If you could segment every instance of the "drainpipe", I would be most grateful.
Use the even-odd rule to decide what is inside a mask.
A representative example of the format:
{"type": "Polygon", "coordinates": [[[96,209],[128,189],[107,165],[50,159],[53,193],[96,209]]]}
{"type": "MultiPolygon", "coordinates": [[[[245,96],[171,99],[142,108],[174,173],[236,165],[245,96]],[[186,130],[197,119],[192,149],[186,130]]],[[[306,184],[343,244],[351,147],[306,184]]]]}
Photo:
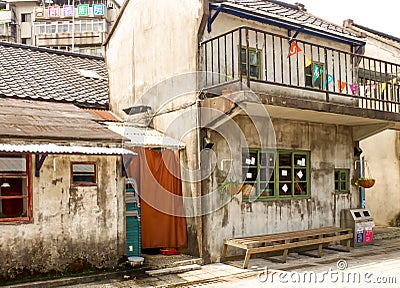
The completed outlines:
{"type": "Polygon", "coordinates": [[[196,179],[197,183],[196,184],[196,198],[199,199],[195,202],[196,204],[195,211],[196,215],[197,233],[197,237],[199,257],[203,259],[203,227],[202,223],[203,223],[202,213],[201,200],[202,193],[201,172],[201,165],[200,161],[201,157],[201,115],[200,104],[202,100],[198,98],[196,101],[196,110],[197,116],[196,114],[197,146],[197,168],[199,172],[200,179],[196,179]]]}
{"type": "MultiPolygon", "coordinates": [[[[360,186],[359,187],[360,202],[361,208],[365,208],[365,197],[364,188],[360,186]]],[[[359,178],[362,178],[363,176],[363,172],[362,174],[363,168],[363,167],[361,155],[358,156],[359,166],[359,178]]]]}

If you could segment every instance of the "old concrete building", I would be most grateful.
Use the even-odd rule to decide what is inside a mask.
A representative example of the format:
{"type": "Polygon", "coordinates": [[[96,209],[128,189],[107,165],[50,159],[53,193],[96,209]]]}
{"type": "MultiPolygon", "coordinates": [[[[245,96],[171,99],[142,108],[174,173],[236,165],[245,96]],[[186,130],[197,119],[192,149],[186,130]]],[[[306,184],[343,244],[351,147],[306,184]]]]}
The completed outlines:
{"type": "Polygon", "coordinates": [[[217,261],[221,254],[224,239],[228,238],[340,225],[340,210],[361,206],[359,190],[353,183],[359,176],[357,168],[359,141],[382,131],[382,127],[400,128],[398,94],[390,94],[384,98],[360,93],[360,86],[365,84],[365,71],[377,72],[381,59],[375,59],[374,65],[366,66],[363,51],[365,40],[345,28],[327,22],[308,13],[302,5],[293,5],[274,0],[256,1],[138,1],[125,1],[118,19],[105,42],[110,84],[110,107],[114,113],[129,120],[126,112],[137,119],[141,116],[144,123],[186,143],[186,149],[181,152],[183,191],[188,237],[188,251],[201,257],[207,262],[217,261]]]}
{"type": "MultiPolygon", "coordinates": [[[[374,214],[376,223],[380,225],[388,225],[400,211],[400,194],[398,193],[400,180],[399,144],[400,136],[399,132],[390,129],[386,130],[387,126],[382,126],[382,132],[366,139],[361,142],[359,146],[363,149],[364,169],[365,173],[370,173],[376,180],[376,184],[371,188],[365,190],[365,204],[374,214]]],[[[380,67],[380,72],[377,76],[371,74],[371,87],[374,88],[374,93],[380,93],[382,98],[389,100],[388,95],[398,95],[399,72],[397,69],[400,62],[400,39],[395,37],[358,24],[351,20],[346,20],[343,25],[349,29],[366,37],[365,56],[382,59],[385,63],[380,67]],[[379,83],[378,75],[383,75],[385,78],[382,84],[379,83]],[[391,66],[393,62],[397,66],[391,66]]],[[[370,89],[366,89],[368,94],[370,89]]]]}
{"type": "Polygon", "coordinates": [[[56,49],[67,51],[71,51],[98,56],[102,55],[101,46],[111,26],[114,22],[117,16],[119,9],[119,4],[111,0],[109,1],[69,1],[58,0],[54,1],[18,0],[8,0],[0,2],[0,40],[56,49]]]}
{"type": "Polygon", "coordinates": [[[122,148],[122,137],[98,123],[103,120],[94,114],[107,114],[108,99],[107,90],[107,73],[103,59],[99,57],[87,56],[18,44],[0,42],[0,243],[0,279],[31,275],[37,273],[62,272],[79,272],[89,268],[107,268],[115,266],[125,256],[125,180],[123,176],[122,156],[131,157],[133,153],[122,148]]]}

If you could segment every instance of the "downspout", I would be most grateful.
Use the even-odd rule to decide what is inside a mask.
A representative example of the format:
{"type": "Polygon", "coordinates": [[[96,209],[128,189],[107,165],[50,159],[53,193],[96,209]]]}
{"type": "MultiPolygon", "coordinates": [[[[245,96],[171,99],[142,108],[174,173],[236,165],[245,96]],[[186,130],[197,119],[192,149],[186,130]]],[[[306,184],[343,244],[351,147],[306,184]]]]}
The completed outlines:
{"type": "MultiPolygon", "coordinates": [[[[196,195],[197,201],[195,202],[196,206],[195,213],[195,221],[197,228],[197,237],[199,257],[203,259],[203,220],[201,202],[202,191],[201,174],[200,160],[201,146],[201,131],[200,127],[201,123],[200,106],[201,100],[200,98],[201,92],[199,92],[196,101],[196,108],[197,142],[197,167],[200,173],[200,179],[197,179],[196,190],[197,191],[196,195]]],[[[202,2],[202,18],[199,25],[197,33],[197,64],[196,71],[200,71],[200,46],[198,45],[201,41],[208,21],[209,15],[209,0],[198,0],[202,2]]],[[[199,83],[199,79],[197,79],[197,91],[200,91],[199,83]]]]}
{"type": "MultiPolygon", "coordinates": [[[[365,208],[365,197],[364,188],[360,186],[359,187],[360,203],[361,207],[359,208],[365,208]]],[[[359,165],[359,178],[362,178],[363,176],[363,172],[362,174],[363,168],[361,153],[358,157],[359,165]]]]}

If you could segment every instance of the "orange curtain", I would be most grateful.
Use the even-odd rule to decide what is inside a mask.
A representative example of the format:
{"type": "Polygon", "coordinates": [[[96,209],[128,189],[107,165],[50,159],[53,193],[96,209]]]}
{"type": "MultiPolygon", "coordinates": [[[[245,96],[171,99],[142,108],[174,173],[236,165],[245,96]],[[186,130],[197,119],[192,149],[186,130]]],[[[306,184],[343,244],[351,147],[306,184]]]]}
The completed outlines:
{"type": "Polygon", "coordinates": [[[141,221],[142,229],[141,233],[142,241],[142,248],[187,247],[186,222],[184,216],[182,193],[182,185],[180,177],[180,168],[178,156],[171,150],[165,150],[159,152],[146,148],[135,148],[134,151],[138,154],[127,168],[127,176],[136,180],[141,200],[141,221]]]}

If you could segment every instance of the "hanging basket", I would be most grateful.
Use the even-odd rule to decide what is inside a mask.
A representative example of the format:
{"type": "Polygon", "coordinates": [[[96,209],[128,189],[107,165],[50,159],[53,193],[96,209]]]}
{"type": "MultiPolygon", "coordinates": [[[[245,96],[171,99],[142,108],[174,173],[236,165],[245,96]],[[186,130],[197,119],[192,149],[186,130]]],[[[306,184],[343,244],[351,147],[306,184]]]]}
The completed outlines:
{"type": "Polygon", "coordinates": [[[365,178],[362,178],[358,179],[358,185],[365,188],[371,188],[375,183],[375,179],[370,178],[370,179],[365,178]]]}

